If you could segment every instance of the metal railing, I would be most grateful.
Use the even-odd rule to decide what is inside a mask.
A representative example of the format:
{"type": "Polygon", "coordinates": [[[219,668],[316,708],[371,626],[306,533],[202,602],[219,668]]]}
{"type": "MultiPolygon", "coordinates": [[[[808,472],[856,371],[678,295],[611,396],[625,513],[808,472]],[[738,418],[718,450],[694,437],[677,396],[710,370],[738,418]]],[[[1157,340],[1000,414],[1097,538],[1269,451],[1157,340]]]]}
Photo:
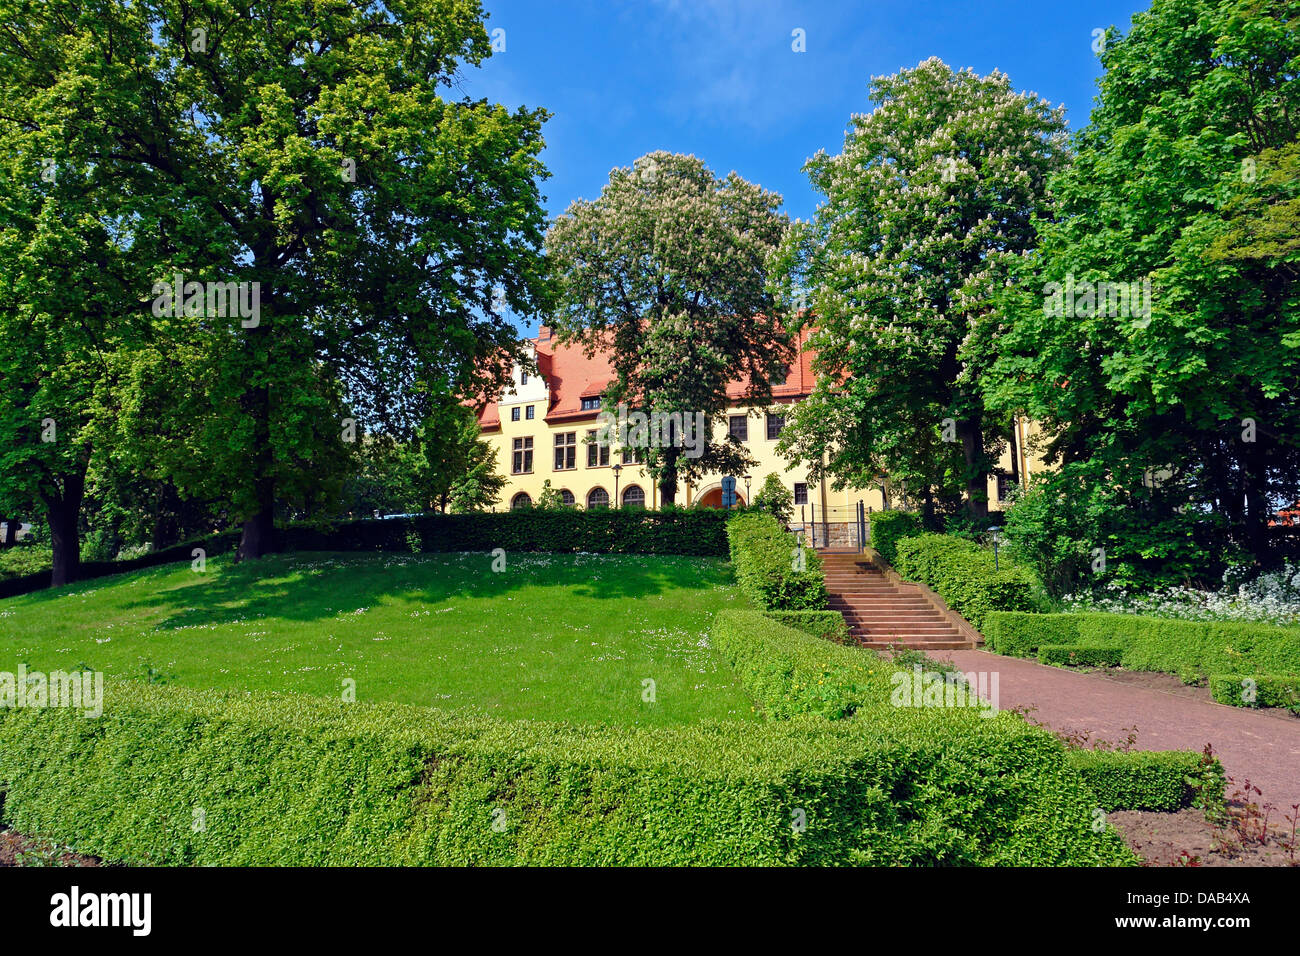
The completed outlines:
{"type": "Polygon", "coordinates": [[[852,504],[821,507],[811,503],[799,506],[789,525],[791,530],[799,534],[802,540],[809,542],[816,548],[842,548],[863,551],[867,544],[867,512],[862,500],[852,504]]]}

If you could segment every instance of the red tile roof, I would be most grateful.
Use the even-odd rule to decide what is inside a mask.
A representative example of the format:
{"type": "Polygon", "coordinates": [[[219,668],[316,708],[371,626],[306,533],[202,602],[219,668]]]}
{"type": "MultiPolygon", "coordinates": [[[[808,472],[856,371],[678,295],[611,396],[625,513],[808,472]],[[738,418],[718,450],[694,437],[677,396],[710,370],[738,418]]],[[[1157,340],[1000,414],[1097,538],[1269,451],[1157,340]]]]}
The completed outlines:
{"type": "MultiPolygon", "coordinates": [[[[579,344],[562,345],[547,326],[542,326],[537,337],[531,341],[536,351],[538,369],[548,385],[550,400],[544,419],[549,422],[583,420],[595,420],[599,412],[581,409],[581,399],[599,396],[616,377],[606,351],[598,351],[589,357],[579,344]]],[[[801,352],[790,370],[786,384],[772,387],[774,402],[790,402],[808,395],[812,391],[814,376],[811,368],[812,352],[802,348],[809,334],[806,329],[800,336],[801,352]]],[[[479,411],[479,422],[483,430],[490,431],[500,427],[500,413],[497,401],[489,401],[479,411]]],[[[745,393],[748,382],[739,380],[728,386],[728,396],[738,402],[745,393]]]]}

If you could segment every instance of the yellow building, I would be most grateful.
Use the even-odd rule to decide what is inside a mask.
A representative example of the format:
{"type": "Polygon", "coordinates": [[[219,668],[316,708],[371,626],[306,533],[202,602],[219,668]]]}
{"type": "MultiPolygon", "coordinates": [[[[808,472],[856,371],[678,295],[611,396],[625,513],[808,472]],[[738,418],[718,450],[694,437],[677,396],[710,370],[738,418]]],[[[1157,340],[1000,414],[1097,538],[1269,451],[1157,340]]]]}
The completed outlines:
{"type": "MultiPolygon", "coordinates": [[[[489,402],[478,415],[484,438],[497,453],[498,471],[507,478],[500,508],[524,507],[537,502],[548,482],[570,504],[582,507],[659,507],[660,491],[633,455],[598,441],[607,416],[617,412],[601,408],[602,394],[613,378],[613,370],[604,355],[587,356],[580,347],[560,344],[545,325],[529,344],[536,372],[514,369],[512,385],[494,402],[489,402]]],[[[788,468],[789,462],[776,452],[777,439],[784,424],[784,410],[810,394],[814,380],[808,352],[804,351],[781,383],[773,382],[773,402],[769,409],[747,409],[738,403],[729,410],[726,420],[715,423],[715,440],[722,440],[730,431],[757,461],[747,475],[736,475],[738,502],[743,504],[756,494],[769,474],[777,474],[795,501],[794,521],[853,522],[859,500],[873,512],[885,507],[881,488],[839,490],[811,481],[806,467],[788,468]]],[[[711,475],[696,483],[680,482],[676,496],[677,504],[722,507],[722,475],[711,475]]],[[[1042,465],[1024,449],[1031,429],[1023,419],[1017,426],[1015,473],[1024,481],[1028,467],[1036,471],[1042,465]]],[[[1006,494],[1009,480],[990,477],[989,502],[995,509],[1006,494]]],[[[1005,474],[1013,473],[1012,448],[1005,450],[1000,465],[1005,474]]],[[[738,384],[730,390],[738,400],[743,388],[738,384]]]]}

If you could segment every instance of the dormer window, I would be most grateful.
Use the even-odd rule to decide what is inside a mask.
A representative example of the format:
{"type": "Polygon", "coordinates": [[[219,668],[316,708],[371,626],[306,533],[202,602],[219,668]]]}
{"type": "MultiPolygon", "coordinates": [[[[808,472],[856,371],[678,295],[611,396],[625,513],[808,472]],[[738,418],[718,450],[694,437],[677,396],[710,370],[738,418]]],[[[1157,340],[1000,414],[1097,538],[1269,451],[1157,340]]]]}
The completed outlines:
{"type": "Polygon", "coordinates": [[[585,411],[601,409],[601,398],[597,396],[595,397],[587,397],[581,399],[581,410],[585,411]]]}

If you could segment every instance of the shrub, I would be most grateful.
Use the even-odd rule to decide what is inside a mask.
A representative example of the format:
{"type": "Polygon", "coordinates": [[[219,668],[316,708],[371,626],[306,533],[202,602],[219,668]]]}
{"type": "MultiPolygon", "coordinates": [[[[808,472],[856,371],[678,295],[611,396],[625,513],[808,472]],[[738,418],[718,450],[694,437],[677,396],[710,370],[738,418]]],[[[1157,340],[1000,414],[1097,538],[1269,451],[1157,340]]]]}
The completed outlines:
{"type": "Polygon", "coordinates": [[[1131,863],[1135,859],[1112,830],[1092,831],[1093,796],[1066,762],[1064,747],[1056,737],[1007,711],[987,718],[981,708],[892,707],[895,674],[908,680],[912,675],[882,660],[869,650],[832,644],[784,626],[756,612],[726,610],[715,617],[712,645],[729,661],[770,722],[801,721],[810,713],[831,717],[860,734],[867,747],[880,748],[880,760],[868,785],[874,831],[889,851],[862,857],[864,862],[1030,865],[1110,865],[1131,863]]]}
{"type": "MultiPolygon", "coordinates": [[[[1076,750],[1069,753],[1069,763],[1077,770],[1096,797],[1097,806],[1105,811],[1132,810],[1171,812],[1194,804],[1198,798],[1198,788],[1202,783],[1202,755],[1194,752],[1178,751],[1116,751],[1076,750]]],[[[1224,780],[1222,767],[1215,761],[1214,768],[1217,778],[1218,796],[1222,794],[1224,780]]]]}
{"type": "Polygon", "coordinates": [[[49,545],[30,544],[25,541],[9,547],[0,548],[0,581],[42,573],[48,573],[52,566],[52,551],[49,545]]]}
{"type": "Polygon", "coordinates": [[[408,535],[421,552],[490,551],[498,547],[510,552],[562,552],[675,554],[693,556],[726,556],[726,513],[715,509],[689,510],[604,509],[591,511],[568,508],[535,509],[497,513],[432,514],[406,518],[370,519],[347,523],[328,529],[298,525],[276,532],[283,550],[374,551],[409,552],[408,535]]]}
{"type": "Polygon", "coordinates": [[[582,727],[536,722],[503,722],[393,704],[370,705],[288,695],[228,695],[170,687],[118,684],[106,687],[105,715],[92,721],[63,708],[15,710],[0,714],[0,780],[6,824],[110,861],[154,865],[894,865],[983,862],[1100,864],[1129,861],[1117,839],[1088,831],[1080,784],[1044,742],[1020,729],[992,729],[951,754],[918,741],[904,745],[860,727],[804,719],[764,726],[741,723],[660,730],[582,727]],[[1074,783],[1075,794],[1054,800],[1052,787],[1074,783]],[[987,774],[987,793],[967,777],[974,771],[987,774]],[[807,827],[790,826],[801,813],[807,827]]]}
{"type": "Polygon", "coordinates": [[[871,545],[890,566],[894,565],[897,543],[902,539],[922,534],[920,515],[904,511],[886,511],[870,515],[869,533],[871,545]]]}
{"type": "Polygon", "coordinates": [[[1300,674],[1300,629],[1244,622],[1200,622],[1119,614],[990,614],[987,627],[991,647],[1000,653],[1026,656],[1044,644],[1077,644],[1123,647],[1122,667],[1177,674],[1187,683],[1199,682],[1212,673],[1300,674]]]}
{"type": "Polygon", "coordinates": [[[982,632],[990,649],[1005,655],[1025,657],[1033,655],[1041,645],[1061,645],[1075,643],[1078,638],[1078,620],[1076,615],[994,611],[987,614],[982,632]]]}
{"type": "Polygon", "coordinates": [[[1004,557],[996,570],[993,553],[970,541],[934,534],[925,534],[898,541],[894,569],[904,578],[924,583],[938,593],[951,608],[982,630],[986,614],[991,611],[1031,611],[1039,607],[1038,584],[1032,572],[1004,557]]]}
{"type": "Polygon", "coordinates": [[[827,600],[821,561],[815,550],[805,547],[772,516],[761,511],[734,515],[726,524],[731,559],[739,588],[756,606],[765,610],[798,610],[825,609],[827,600]]]}
{"type": "Polygon", "coordinates": [[[1044,644],[1038,648],[1038,661],[1047,664],[1073,666],[1120,666],[1123,647],[1108,645],[1059,644],[1044,644]]]}
{"type": "Polygon", "coordinates": [[[752,506],[769,513],[781,522],[789,522],[793,511],[793,494],[782,482],[778,474],[773,473],[768,475],[752,502],[752,506]]]}
{"type": "Polygon", "coordinates": [[[834,610],[801,610],[799,611],[773,611],[765,612],[765,616],[788,626],[820,638],[843,644],[853,644],[849,629],[841,612],[834,610]]]}
{"type": "Polygon", "coordinates": [[[1236,674],[1212,674],[1209,678],[1209,684],[1213,698],[1221,703],[1242,707],[1285,707],[1300,715],[1300,675],[1236,674]]]}

